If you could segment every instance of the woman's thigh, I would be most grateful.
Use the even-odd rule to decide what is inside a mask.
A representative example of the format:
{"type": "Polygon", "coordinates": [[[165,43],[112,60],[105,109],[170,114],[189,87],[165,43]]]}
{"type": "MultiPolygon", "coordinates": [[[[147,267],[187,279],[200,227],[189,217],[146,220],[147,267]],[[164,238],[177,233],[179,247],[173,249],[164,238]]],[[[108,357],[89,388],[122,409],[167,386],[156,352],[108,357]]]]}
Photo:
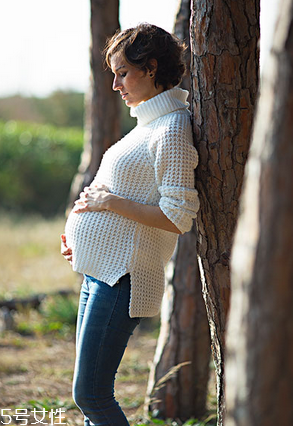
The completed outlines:
{"type": "Polygon", "coordinates": [[[138,318],[130,318],[128,313],[130,292],[130,285],[129,274],[120,279],[118,284],[113,287],[92,278],[86,277],[83,286],[83,291],[81,296],[78,322],[77,339],[77,350],[75,374],[75,386],[82,389],[82,393],[87,392],[89,398],[96,397],[100,394],[109,396],[113,389],[115,375],[130,336],[139,322],[138,318]]]}
{"type": "Polygon", "coordinates": [[[78,346],[78,343],[81,329],[84,316],[86,309],[87,302],[89,297],[89,293],[88,282],[86,278],[85,276],[81,287],[79,302],[79,305],[77,318],[76,331],[76,346],[78,346]]]}

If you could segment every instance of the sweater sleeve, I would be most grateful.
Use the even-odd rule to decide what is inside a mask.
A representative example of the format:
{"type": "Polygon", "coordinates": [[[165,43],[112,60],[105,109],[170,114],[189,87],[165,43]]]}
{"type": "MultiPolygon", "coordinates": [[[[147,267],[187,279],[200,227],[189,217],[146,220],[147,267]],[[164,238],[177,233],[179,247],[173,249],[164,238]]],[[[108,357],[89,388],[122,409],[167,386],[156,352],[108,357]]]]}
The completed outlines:
{"type": "Polygon", "coordinates": [[[155,173],[158,190],[161,196],[159,206],[163,212],[176,226],[182,233],[187,232],[192,228],[192,221],[196,216],[199,206],[198,193],[194,186],[194,171],[198,162],[198,155],[196,150],[192,144],[192,136],[190,120],[188,115],[181,116],[177,116],[170,121],[167,126],[163,126],[155,131],[155,138],[153,154],[155,158],[154,163],[155,173]]]}

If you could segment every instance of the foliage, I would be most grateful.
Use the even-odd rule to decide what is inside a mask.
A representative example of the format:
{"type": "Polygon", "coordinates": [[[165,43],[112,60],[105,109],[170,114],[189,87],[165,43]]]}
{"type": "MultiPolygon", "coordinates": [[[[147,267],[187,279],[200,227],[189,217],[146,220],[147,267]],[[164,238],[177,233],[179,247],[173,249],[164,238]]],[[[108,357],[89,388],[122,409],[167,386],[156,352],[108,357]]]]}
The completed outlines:
{"type": "Polygon", "coordinates": [[[46,216],[55,214],[64,210],[71,182],[79,163],[83,145],[83,135],[81,130],[70,128],[56,128],[50,125],[41,125],[10,121],[6,123],[0,121],[0,196],[2,208],[22,212],[38,212],[46,216]]]}
{"type": "Polygon", "coordinates": [[[47,98],[32,98],[32,103],[37,111],[44,117],[44,122],[47,123],[62,127],[76,127],[83,128],[84,114],[84,94],[72,91],[68,92],[59,91],[55,91],[47,98]]]}
{"type": "Polygon", "coordinates": [[[30,400],[27,402],[19,406],[21,408],[25,408],[31,410],[35,409],[37,410],[41,410],[45,409],[46,411],[55,410],[59,408],[65,409],[68,410],[76,408],[75,404],[70,400],[60,400],[58,397],[53,399],[48,398],[44,398],[40,400],[30,400]]]}
{"type": "MultiPolygon", "coordinates": [[[[83,147],[83,135],[84,97],[83,93],[58,91],[53,93],[47,98],[28,98],[18,95],[0,100],[0,191],[1,207],[9,210],[24,213],[36,212],[46,216],[52,215],[64,211],[71,183],[80,162],[80,157],[83,147]]],[[[121,99],[121,122],[122,136],[130,131],[136,124],[136,120],[130,117],[129,110],[121,99]]]]}
{"type": "Polygon", "coordinates": [[[57,296],[51,297],[44,301],[41,311],[44,317],[49,321],[58,322],[69,325],[74,325],[76,324],[78,304],[77,297],[63,296],[59,295],[57,296]]]}
{"type": "Polygon", "coordinates": [[[84,114],[84,95],[85,94],[73,91],[63,91],[59,90],[54,92],[45,98],[35,97],[25,97],[20,95],[16,95],[0,99],[0,119],[4,121],[10,121],[10,120],[34,122],[41,124],[51,124],[60,127],[74,127],[83,128],[84,114]]]}
{"type": "Polygon", "coordinates": [[[35,334],[41,336],[50,334],[59,335],[68,338],[72,338],[75,332],[75,326],[77,317],[78,301],[76,296],[72,297],[58,295],[49,297],[43,302],[39,313],[31,310],[19,312],[17,320],[17,331],[22,334],[27,335],[35,334]]]}
{"type": "MultiPolygon", "coordinates": [[[[63,91],[59,90],[54,92],[45,98],[33,97],[25,97],[20,95],[16,95],[0,99],[0,120],[7,121],[11,120],[33,122],[41,124],[50,124],[59,127],[77,127],[81,129],[84,127],[84,94],[73,91],[63,91]]],[[[129,116],[129,109],[121,98],[121,131],[123,136],[129,132],[136,124],[136,119],[129,116]]]]}

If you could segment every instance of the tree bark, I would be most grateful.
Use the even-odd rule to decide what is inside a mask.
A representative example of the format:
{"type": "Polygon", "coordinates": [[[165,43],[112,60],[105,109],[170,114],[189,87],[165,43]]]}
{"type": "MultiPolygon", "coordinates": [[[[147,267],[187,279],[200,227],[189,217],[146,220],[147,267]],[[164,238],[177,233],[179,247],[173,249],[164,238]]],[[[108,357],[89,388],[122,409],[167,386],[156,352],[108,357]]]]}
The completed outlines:
{"type": "Polygon", "coordinates": [[[71,208],[73,203],[77,198],[81,190],[92,181],[97,171],[104,152],[114,143],[120,138],[120,118],[119,97],[112,89],[112,75],[111,71],[105,69],[103,61],[102,52],[107,38],[113,35],[119,27],[119,0],[91,0],[91,44],[90,53],[91,71],[90,88],[85,100],[85,144],[78,172],[73,181],[70,193],[69,202],[69,208],[71,208]]]}
{"type": "Polygon", "coordinates": [[[169,418],[184,421],[190,418],[200,418],[206,413],[206,405],[207,387],[209,376],[210,346],[210,338],[205,306],[203,301],[196,257],[196,233],[194,228],[191,232],[180,236],[173,269],[171,264],[170,279],[164,297],[161,318],[161,327],[155,356],[148,387],[148,397],[153,399],[157,402],[151,403],[151,411],[156,416],[165,419],[169,418]],[[157,389],[157,382],[171,370],[181,363],[187,363],[168,379],[162,388],[157,389]]]}
{"type": "Polygon", "coordinates": [[[242,197],[241,212],[232,253],[232,297],[227,339],[227,426],[271,426],[276,425],[291,426],[293,417],[293,294],[292,290],[293,274],[293,229],[292,225],[293,211],[293,146],[292,142],[293,128],[293,0],[283,0],[279,7],[279,16],[270,57],[265,64],[261,93],[250,155],[246,170],[245,189],[242,197]]]}
{"type": "Polygon", "coordinates": [[[248,151],[255,103],[257,94],[258,80],[259,0],[207,0],[192,0],[191,35],[192,62],[191,69],[193,127],[200,160],[196,173],[196,185],[200,193],[201,209],[198,216],[198,227],[199,237],[198,254],[204,295],[210,327],[217,380],[218,418],[218,425],[222,425],[225,408],[224,385],[224,363],[225,329],[230,297],[230,272],[229,262],[232,239],[238,212],[238,201],[241,189],[244,169],[248,151]]]}
{"type": "MultiPolygon", "coordinates": [[[[200,418],[206,413],[206,406],[207,387],[209,376],[210,346],[210,338],[206,312],[201,292],[201,285],[196,256],[196,231],[194,227],[191,232],[179,237],[177,252],[169,269],[169,280],[162,307],[160,335],[158,341],[154,362],[149,381],[147,398],[148,406],[151,398],[156,400],[149,405],[152,413],[161,418],[179,419],[184,421],[190,418],[200,418]],[[175,372],[159,390],[155,384],[175,368],[175,372]],[[177,372],[175,367],[186,362],[191,364],[183,364],[177,372]]],[[[189,47],[190,0],[182,0],[176,19],[174,30],[177,36],[186,42],[189,47]]],[[[181,86],[190,90],[190,50],[189,48],[187,71],[181,86]]]]}

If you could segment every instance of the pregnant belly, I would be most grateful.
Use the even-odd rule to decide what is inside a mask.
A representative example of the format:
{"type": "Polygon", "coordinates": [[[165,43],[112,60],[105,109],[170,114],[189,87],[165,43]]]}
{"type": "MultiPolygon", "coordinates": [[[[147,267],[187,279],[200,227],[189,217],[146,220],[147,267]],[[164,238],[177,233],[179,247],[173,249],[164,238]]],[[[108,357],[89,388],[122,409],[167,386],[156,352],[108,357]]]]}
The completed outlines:
{"type": "Polygon", "coordinates": [[[66,223],[65,231],[68,247],[72,248],[73,256],[73,265],[77,262],[81,261],[81,258],[88,261],[96,259],[97,257],[102,258],[105,256],[110,255],[119,251],[122,258],[127,250],[124,248],[130,246],[135,230],[135,222],[122,216],[110,211],[102,211],[100,212],[88,212],[77,214],[71,212],[66,223]]]}
{"type": "Polygon", "coordinates": [[[65,231],[67,242],[68,247],[71,247],[74,251],[77,249],[84,248],[84,249],[98,239],[99,235],[103,232],[105,225],[105,217],[103,218],[106,212],[91,212],[79,213],[79,214],[71,212],[66,223],[65,231]]]}

